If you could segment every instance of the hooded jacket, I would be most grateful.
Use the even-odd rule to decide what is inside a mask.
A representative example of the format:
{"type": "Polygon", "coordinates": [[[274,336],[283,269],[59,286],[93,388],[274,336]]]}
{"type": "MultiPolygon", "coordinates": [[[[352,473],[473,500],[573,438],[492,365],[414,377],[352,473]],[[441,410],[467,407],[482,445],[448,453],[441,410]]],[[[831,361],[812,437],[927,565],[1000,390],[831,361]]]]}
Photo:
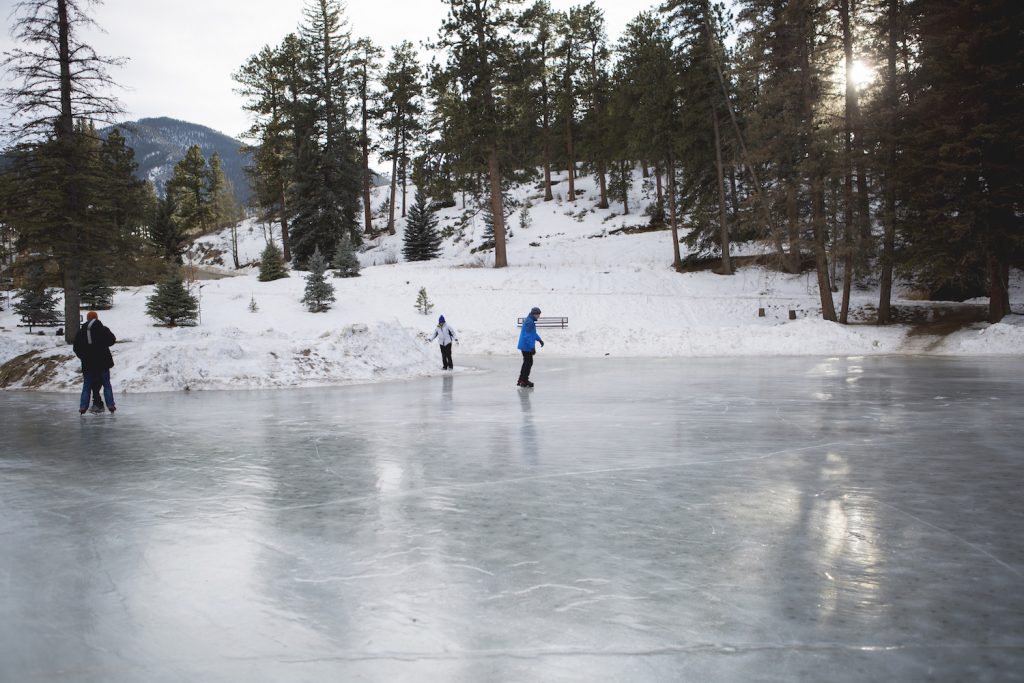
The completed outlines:
{"type": "Polygon", "coordinates": [[[110,348],[116,341],[114,334],[96,318],[88,321],[77,333],[73,346],[73,350],[82,363],[83,372],[87,373],[100,372],[111,369],[114,364],[110,348]]]}
{"type": "Polygon", "coordinates": [[[543,345],[543,341],[536,331],[536,322],[532,314],[524,318],[520,334],[517,348],[521,351],[526,352],[534,352],[536,342],[541,342],[543,345]]]}
{"type": "Polygon", "coordinates": [[[428,341],[438,338],[441,345],[449,345],[455,340],[457,340],[456,331],[446,322],[444,323],[439,323],[435,328],[433,336],[428,341]]]}

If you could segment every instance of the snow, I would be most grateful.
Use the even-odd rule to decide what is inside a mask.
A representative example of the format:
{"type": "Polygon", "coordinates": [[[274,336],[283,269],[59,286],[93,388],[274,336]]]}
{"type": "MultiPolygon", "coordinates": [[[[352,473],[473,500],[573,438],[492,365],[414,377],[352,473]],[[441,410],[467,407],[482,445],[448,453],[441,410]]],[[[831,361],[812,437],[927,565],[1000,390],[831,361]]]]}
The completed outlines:
{"type": "MultiPolygon", "coordinates": [[[[403,379],[441,373],[439,352],[425,341],[441,313],[456,328],[461,343],[455,350],[456,373],[467,371],[459,356],[516,355],[516,319],[538,305],[547,316],[568,316],[568,329],[541,329],[546,345],[539,354],[569,357],[695,357],[928,353],[935,355],[1024,354],[1024,317],[1014,314],[999,324],[978,324],[941,338],[910,339],[908,326],[840,325],[821,320],[816,282],[807,274],[792,276],[751,265],[728,277],[707,271],[678,274],[671,269],[671,232],[613,233],[623,227],[646,225],[645,215],[621,216],[621,205],[597,211],[593,179],[582,178],[576,184],[587,192],[572,206],[556,193],[556,201],[544,203],[533,187],[519,187],[514,194],[520,201],[530,195],[532,226],[521,229],[519,208],[509,217],[508,268],[493,269],[493,252],[472,252],[484,230],[479,215],[469,219],[460,238],[458,224],[463,206],[441,211],[439,229],[454,229],[440,258],[431,262],[402,263],[402,221],[395,235],[375,239],[359,255],[363,268],[361,278],[333,279],[337,301],[331,310],[313,315],[303,308],[304,272],[273,282],[258,282],[255,265],[233,270],[228,230],[200,241],[221,251],[222,265],[206,266],[227,276],[218,280],[198,280],[191,285],[201,302],[201,324],[192,328],[156,328],[143,310],[153,287],[130,288],[116,293],[113,308],[99,315],[119,338],[112,375],[116,390],[125,392],[313,386],[403,379]],[[413,308],[421,286],[435,306],[426,317],[413,308]],[[258,312],[249,311],[250,300],[256,300],[258,312]]],[[[28,335],[9,308],[0,313],[0,364],[31,350],[67,355],[49,377],[13,383],[45,390],[74,391],[81,385],[78,364],[59,337],[28,335]]],[[[255,264],[266,242],[269,227],[248,219],[238,227],[240,263],[255,264]]],[[[854,291],[852,310],[877,305],[877,291],[854,291]]],[[[1024,305],[1024,281],[1016,271],[1010,298],[1015,311],[1024,305]]],[[[650,204],[638,179],[630,210],[650,204]]],[[[898,295],[893,304],[906,308],[926,305],[898,295]]],[[[760,246],[740,243],[734,253],[757,254],[760,246]]],[[[388,188],[377,188],[378,205],[388,188]]]]}

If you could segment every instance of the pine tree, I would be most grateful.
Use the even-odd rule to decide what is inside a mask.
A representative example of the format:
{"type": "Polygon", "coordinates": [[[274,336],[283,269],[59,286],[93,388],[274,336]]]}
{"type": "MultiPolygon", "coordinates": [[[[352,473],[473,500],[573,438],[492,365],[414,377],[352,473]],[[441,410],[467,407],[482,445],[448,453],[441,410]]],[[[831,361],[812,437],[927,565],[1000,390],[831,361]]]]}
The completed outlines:
{"type": "Polygon", "coordinates": [[[509,58],[515,52],[509,48],[510,34],[515,28],[515,16],[510,8],[517,0],[492,0],[486,3],[463,0],[445,0],[449,12],[442,24],[437,47],[448,51],[447,65],[435,78],[436,87],[453,96],[439,112],[451,127],[459,130],[460,139],[465,142],[461,155],[468,159],[486,160],[489,189],[495,215],[495,268],[507,267],[504,217],[499,203],[502,187],[502,160],[511,112],[519,103],[509,100],[510,89],[502,87],[512,68],[509,58]]]}
{"type": "Polygon", "coordinates": [[[28,193],[33,205],[16,225],[21,240],[46,242],[30,245],[32,251],[49,253],[62,274],[64,295],[65,341],[72,343],[79,327],[79,265],[83,252],[99,247],[92,238],[91,199],[88,156],[91,147],[76,128],[75,119],[110,120],[122,111],[116,100],[108,94],[113,82],[107,70],[122,61],[103,57],[81,38],[94,22],[87,12],[92,4],[70,0],[24,0],[13,5],[11,33],[19,46],[6,52],[2,64],[16,86],[2,89],[2,99],[8,104],[4,138],[29,143],[29,152],[39,164],[29,164],[50,189],[47,193],[28,193]]]}
{"type": "Polygon", "coordinates": [[[182,225],[174,219],[174,199],[169,193],[162,198],[157,199],[152,218],[147,235],[149,240],[159,255],[169,263],[182,264],[182,255],[187,248],[189,240],[182,225]]]}
{"type": "Polygon", "coordinates": [[[33,264],[28,270],[24,287],[18,290],[18,301],[13,305],[13,309],[29,326],[54,324],[58,322],[60,317],[56,309],[57,305],[55,294],[45,285],[45,270],[41,264],[33,264]]]}
{"type": "Polygon", "coordinates": [[[531,213],[532,205],[531,201],[527,198],[520,211],[520,229],[527,230],[532,226],[532,217],[531,213]]]}
{"type": "Polygon", "coordinates": [[[82,268],[81,289],[81,304],[82,309],[105,310],[112,308],[114,290],[109,283],[109,269],[99,264],[87,264],[82,268]]]}
{"type": "Polygon", "coordinates": [[[414,203],[410,209],[406,223],[403,241],[403,255],[407,261],[420,261],[434,259],[440,254],[441,238],[437,230],[438,218],[430,206],[425,195],[421,190],[417,189],[414,203]]]}
{"type": "Polygon", "coordinates": [[[333,285],[326,280],[324,276],[327,269],[327,263],[317,247],[308,261],[309,273],[306,278],[304,295],[302,301],[310,312],[324,312],[330,308],[330,303],[335,301],[333,285]]]}
{"type": "Polygon", "coordinates": [[[483,224],[482,239],[480,249],[487,249],[494,248],[495,244],[494,221],[494,215],[490,201],[484,202],[481,214],[481,219],[483,224]]]}
{"type": "Polygon", "coordinates": [[[431,301],[430,303],[425,287],[420,287],[414,307],[424,315],[428,315],[435,305],[431,301]]]}
{"type": "Polygon", "coordinates": [[[265,282],[288,277],[288,272],[284,262],[281,250],[273,242],[269,242],[262,252],[259,270],[258,281],[265,282]]]}
{"type": "Polygon", "coordinates": [[[356,218],[361,194],[361,161],[356,136],[348,124],[348,96],[355,74],[351,71],[352,41],[339,0],[308,0],[303,10],[304,20],[300,28],[302,42],[306,46],[307,58],[300,63],[302,77],[300,99],[309,106],[296,131],[299,142],[295,177],[291,186],[293,217],[290,236],[293,261],[301,266],[305,264],[315,250],[320,249],[322,253],[333,254],[342,235],[348,234],[356,246],[362,239],[356,218]]]}
{"type": "Polygon", "coordinates": [[[212,228],[217,229],[229,227],[231,231],[231,249],[233,262],[236,269],[240,268],[238,253],[237,224],[245,216],[236,200],[233,186],[229,179],[225,176],[219,154],[215,152],[210,156],[207,179],[207,193],[209,204],[209,213],[212,228]]]}
{"type": "Polygon", "coordinates": [[[195,325],[198,313],[198,300],[188,292],[184,284],[178,268],[172,265],[169,269],[164,279],[156,286],[153,294],[147,299],[146,308],[147,315],[159,321],[170,328],[179,325],[195,325]]]}
{"type": "Polygon", "coordinates": [[[920,49],[914,58],[920,63],[914,79],[920,86],[908,110],[910,131],[903,169],[907,181],[906,264],[921,282],[933,289],[944,284],[963,284],[973,277],[988,284],[990,322],[997,322],[1009,313],[1008,279],[1010,264],[1024,261],[1024,231],[1020,204],[1024,183],[1024,135],[1020,123],[1024,118],[1024,43],[1019,39],[1024,27],[1024,6],[1013,0],[920,0],[913,5],[919,13],[920,49]]]}
{"type": "Polygon", "coordinates": [[[405,189],[409,159],[409,148],[414,135],[423,127],[420,121],[423,109],[421,101],[422,93],[422,77],[415,46],[410,41],[405,41],[393,49],[392,57],[382,78],[384,93],[380,113],[380,126],[390,139],[390,147],[383,153],[383,158],[392,161],[392,168],[389,199],[388,229],[391,234],[395,233],[395,213],[397,205],[397,188],[400,180],[403,188],[402,209],[405,216],[405,189]]]}
{"type": "Polygon", "coordinates": [[[335,272],[335,276],[344,278],[353,277],[358,277],[360,274],[360,264],[349,237],[346,234],[338,243],[337,249],[332,260],[335,272]]]}
{"type": "Polygon", "coordinates": [[[172,178],[167,183],[166,194],[172,201],[174,209],[172,220],[181,232],[186,235],[202,235],[212,226],[212,217],[211,200],[209,192],[209,171],[207,163],[199,146],[192,145],[181,160],[175,165],[172,178]]]}

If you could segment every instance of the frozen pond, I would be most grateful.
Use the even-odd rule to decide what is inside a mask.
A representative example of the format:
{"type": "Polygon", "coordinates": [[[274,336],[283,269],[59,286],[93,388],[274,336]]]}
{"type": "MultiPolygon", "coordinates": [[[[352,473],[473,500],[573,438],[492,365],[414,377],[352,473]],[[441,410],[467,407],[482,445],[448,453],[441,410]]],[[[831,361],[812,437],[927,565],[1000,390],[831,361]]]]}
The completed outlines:
{"type": "Polygon", "coordinates": [[[117,416],[78,416],[75,396],[0,392],[0,681],[290,682],[295,681],[971,681],[1024,679],[1024,368],[1020,359],[883,358],[571,361],[541,355],[533,371],[536,390],[515,389],[516,359],[480,360],[481,372],[384,385],[297,390],[119,396],[117,416]]]}

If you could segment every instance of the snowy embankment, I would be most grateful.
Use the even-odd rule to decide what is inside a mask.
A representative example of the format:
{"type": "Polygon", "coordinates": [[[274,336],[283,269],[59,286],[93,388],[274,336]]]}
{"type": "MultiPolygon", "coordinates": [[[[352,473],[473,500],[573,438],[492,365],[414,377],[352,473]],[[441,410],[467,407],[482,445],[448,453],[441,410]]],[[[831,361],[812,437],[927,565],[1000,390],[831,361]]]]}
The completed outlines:
{"type": "MultiPolygon", "coordinates": [[[[573,206],[561,201],[544,203],[534,198],[529,229],[520,227],[518,210],[509,219],[508,268],[494,269],[492,253],[470,253],[484,230],[479,215],[459,230],[460,207],[442,212],[440,228],[454,229],[439,260],[410,263],[401,262],[401,221],[396,235],[380,238],[360,254],[362,277],[334,280],[337,301],[330,311],[313,315],[301,306],[304,273],[273,282],[258,282],[254,268],[217,268],[230,277],[193,283],[201,303],[201,325],[192,328],[160,329],[143,312],[152,286],[118,291],[112,310],[101,312],[101,318],[119,337],[112,376],[116,390],[125,392],[313,386],[409,378],[441,373],[439,353],[425,342],[440,313],[457,329],[461,344],[455,351],[456,372],[464,355],[516,355],[516,319],[536,304],[546,315],[568,317],[569,328],[540,330],[547,343],[539,354],[577,357],[630,356],[848,355],[914,353],[963,355],[1024,353],[1024,316],[1015,315],[996,325],[978,323],[944,337],[910,337],[908,326],[840,325],[821,321],[816,283],[809,275],[792,276],[750,266],[727,278],[707,271],[679,274],[672,271],[670,232],[616,233],[619,228],[644,224],[644,216],[614,216],[615,210],[590,210],[595,200],[587,194],[573,206]],[[413,308],[419,288],[424,287],[435,307],[426,317],[413,308]]],[[[58,337],[27,335],[9,309],[0,318],[0,385],[63,391],[77,390],[80,380],[77,361],[58,337]]],[[[265,243],[264,229],[247,221],[240,230],[240,261],[254,262],[265,243]]],[[[851,310],[862,311],[877,303],[876,291],[854,292],[851,310]]],[[[1013,308],[1020,311],[1024,300],[1021,273],[1014,271],[1013,308]]],[[[226,251],[226,234],[202,240],[226,251]]],[[[894,304],[906,310],[927,304],[897,298],[894,304]]],[[[638,184],[633,206],[644,205],[638,184]]]]}

